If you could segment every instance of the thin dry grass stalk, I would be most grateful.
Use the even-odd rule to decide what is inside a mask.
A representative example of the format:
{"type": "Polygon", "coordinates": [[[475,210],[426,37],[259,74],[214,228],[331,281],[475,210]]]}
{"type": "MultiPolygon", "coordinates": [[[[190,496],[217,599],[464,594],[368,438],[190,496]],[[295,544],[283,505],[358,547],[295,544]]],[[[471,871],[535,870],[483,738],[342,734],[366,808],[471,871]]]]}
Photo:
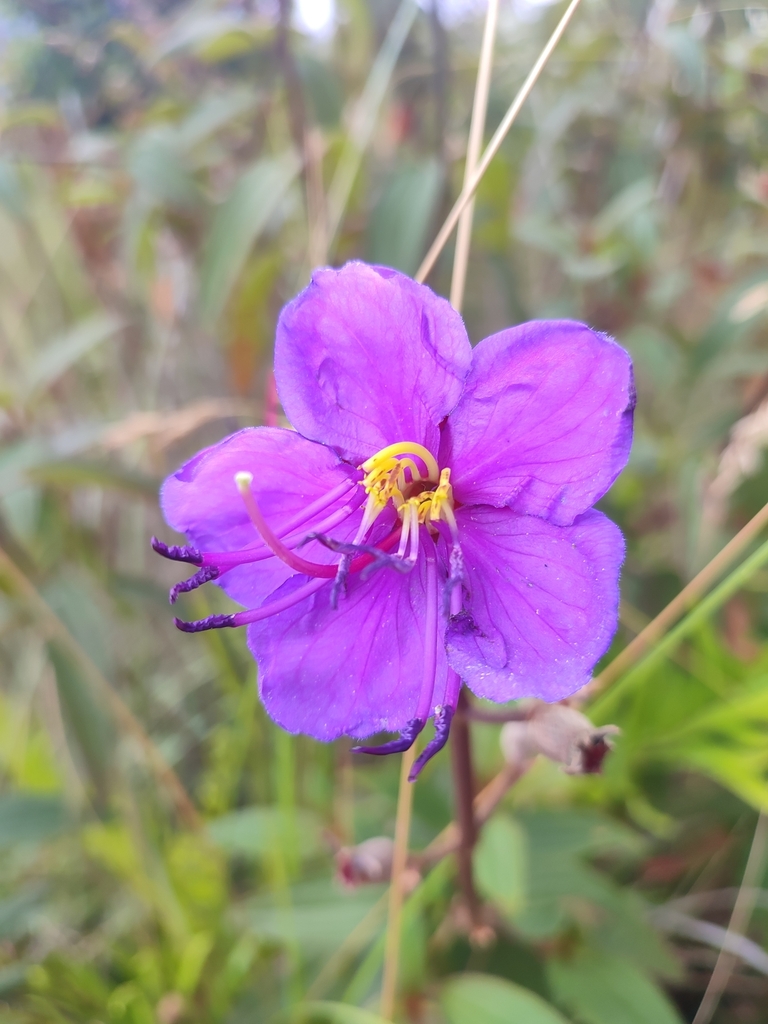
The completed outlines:
{"type": "Polygon", "coordinates": [[[430,273],[464,210],[471,201],[491,162],[497,153],[565,30],[581,0],[572,0],[552,34],[484,152],[475,172],[460,194],[417,272],[414,279],[422,283],[430,273]]]}
{"type": "Polygon", "coordinates": [[[736,535],[630,643],[612,662],[579,693],[580,700],[591,699],[611,685],[633,665],[676,623],[737,559],[768,522],[768,504],[766,504],[736,535]]]}
{"type": "Polygon", "coordinates": [[[399,962],[401,921],[404,890],[403,884],[408,855],[408,845],[413,795],[413,786],[409,781],[409,775],[415,759],[416,749],[415,744],[402,755],[392,865],[392,874],[389,893],[388,916],[380,1007],[380,1015],[387,1020],[391,1020],[394,1013],[399,962]]]}
{"type": "Polygon", "coordinates": [[[760,469],[764,449],[768,446],[768,398],[754,410],[736,422],[730,433],[730,438],[720,457],[717,473],[706,489],[703,501],[701,527],[701,543],[706,546],[716,534],[726,517],[728,506],[728,500],[742,482],[760,469]]]}
{"type": "Polygon", "coordinates": [[[111,425],[105,430],[99,441],[99,446],[109,451],[121,449],[141,440],[147,440],[156,451],[161,451],[213,420],[231,417],[254,417],[258,412],[253,402],[236,401],[228,398],[213,398],[199,401],[186,407],[168,412],[150,411],[138,411],[111,425]]]}
{"type": "MultiPolygon", "coordinates": [[[[487,112],[498,12],[499,0],[489,0],[483,34],[468,142],[463,184],[464,189],[475,172],[480,156],[487,112]]],[[[474,197],[462,212],[459,220],[450,295],[450,302],[458,312],[462,310],[474,213],[474,197]]]]}
{"type": "MultiPolygon", "coordinates": [[[[726,936],[743,936],[749,924],[756,901],[756,887],[762,878],[768,854],[768,815],[761,813],[758,819],[741,886],[734,905],[727,931],[726,936]]],[[[721,997],[726,988],[736,962],[734,953],[726,949],[724,944],[720,951],[706,990],[692,1024],[709,1024],[716,1010],[721,997]]]]}

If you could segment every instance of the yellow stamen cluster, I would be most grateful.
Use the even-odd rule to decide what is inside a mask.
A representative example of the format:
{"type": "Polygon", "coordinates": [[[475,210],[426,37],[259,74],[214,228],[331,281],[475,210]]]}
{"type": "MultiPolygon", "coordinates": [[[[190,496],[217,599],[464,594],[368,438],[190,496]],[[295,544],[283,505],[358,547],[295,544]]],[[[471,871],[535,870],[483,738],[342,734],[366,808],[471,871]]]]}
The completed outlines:
{"type": "Polygon", "coordinates": [[[455,530],[452,488],[450,482],[450,469],[440,470],[435,459],[427,449],[415,442],[402,442],[385,447],[360,466],[366,475],[362,483],[368,496],[364,519],[369,525],[391,500],[407,530],[415,524],[433,524],[443,519],[455,530]]]}

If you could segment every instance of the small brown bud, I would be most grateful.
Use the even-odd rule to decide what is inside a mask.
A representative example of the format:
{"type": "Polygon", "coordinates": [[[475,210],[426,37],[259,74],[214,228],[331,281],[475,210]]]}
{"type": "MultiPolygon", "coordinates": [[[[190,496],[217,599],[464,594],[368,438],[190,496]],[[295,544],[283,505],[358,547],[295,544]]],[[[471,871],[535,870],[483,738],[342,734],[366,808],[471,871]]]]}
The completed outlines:
{"type": "Polygon", "coordinates": [[[526,721],[509,722],[503,727],[500,740],[503,755],[508,763],[518,765],[538,754],[562,765],[567,774],[587,774],[600,772],[604,758],[614,745],[608,737],[621,732],[615,724],[596,728],[584,714],[565,704],[548,704],[539,700],[529,704],[530,716],[526,721]]]}

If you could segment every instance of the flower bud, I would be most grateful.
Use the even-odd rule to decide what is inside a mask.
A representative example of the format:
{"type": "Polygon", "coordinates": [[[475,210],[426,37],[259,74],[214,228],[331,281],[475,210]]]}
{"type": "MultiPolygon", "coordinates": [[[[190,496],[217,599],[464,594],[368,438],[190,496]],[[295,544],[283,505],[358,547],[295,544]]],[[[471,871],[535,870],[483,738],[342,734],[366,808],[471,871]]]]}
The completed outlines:
{"type": "Polygon", "coordinates": [[[530,717],[525,720],[506,723],[501,731],[500,743],[504,758],[510,764],[519,765],[539,754],[562,765],[567,774],[588,774],[600,772],[604,758],[613,745],[609,737],[621,731],[614,725],[596,727],[579,711],[565,704],[549,704],[539,701],[530,701],[530,717]]]}
{"type": "Polygon", "coordinates": [[[361,884],[387,882],[391,875],[394,842],[389,837],[373,837],[356,846],[340,848],[336,854],[337,876],[345,886],[354,887],[361,884]]]}

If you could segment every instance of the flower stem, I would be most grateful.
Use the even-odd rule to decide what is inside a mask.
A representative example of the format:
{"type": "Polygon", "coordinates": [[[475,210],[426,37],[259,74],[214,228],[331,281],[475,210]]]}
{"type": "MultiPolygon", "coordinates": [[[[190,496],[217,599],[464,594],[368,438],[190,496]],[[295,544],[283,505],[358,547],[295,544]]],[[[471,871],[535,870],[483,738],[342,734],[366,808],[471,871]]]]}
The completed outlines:
{"type": "Polygon", "coordinates": [[[466,695],[462,691],[459,697],[457,712],[452,724],[450,745],[451,749],[457,824],[460,831],[460,839],[457,855],[459,882],[472,927],[478,922],[479,904],[473,877],[473,850],[477,836],[477,830],[473,806],[475,785],[472,759],[469,723],[466,713],[467,703],[466,695]]]}
{"type": "Polygon", "coordinates": [[[408,780],[416,752],[414,743],[402,756],[395,829],[394,845],[389,900],[380,1007],[380,1016],[386,1020],[392,1020],[394,1013],[399,962],[404,875],[407,863],[413,792],[413,786],[408,780]]]}

